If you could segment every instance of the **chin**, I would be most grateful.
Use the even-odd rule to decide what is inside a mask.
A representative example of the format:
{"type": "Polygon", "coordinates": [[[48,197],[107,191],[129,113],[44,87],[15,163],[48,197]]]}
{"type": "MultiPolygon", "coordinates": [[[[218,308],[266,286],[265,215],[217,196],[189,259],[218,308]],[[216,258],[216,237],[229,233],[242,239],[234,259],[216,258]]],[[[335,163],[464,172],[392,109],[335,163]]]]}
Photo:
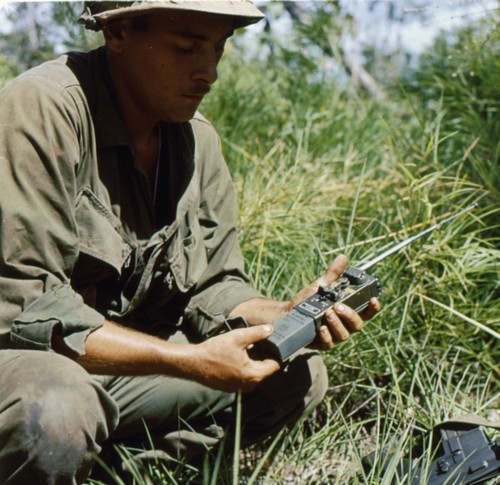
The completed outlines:
{"type": "Polygon", "coordinates": [[[169,116],[163,117],[162,121],[166,123],[182,123],[190,121],[194,116],[196,112],[197,111],[193,111],[188,114],[176,116],[169,116]]]}

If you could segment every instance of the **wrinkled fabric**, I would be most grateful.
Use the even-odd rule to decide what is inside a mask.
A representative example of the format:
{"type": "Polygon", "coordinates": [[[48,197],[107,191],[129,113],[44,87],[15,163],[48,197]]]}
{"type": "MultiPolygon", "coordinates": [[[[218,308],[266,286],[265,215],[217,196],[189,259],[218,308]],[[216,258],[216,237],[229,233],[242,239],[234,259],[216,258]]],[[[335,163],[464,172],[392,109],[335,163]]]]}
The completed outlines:
{"type": "Polygon", "coordinates": [[[82,482],[89,473],[94,463],[95,457],[101,450],[101,445],[118,425],[119,411],[115,402],[83,368],[69,359],[52,352],[24,350],[2,349],[0,353],[0,432],[0,483],[4,485],[42,484],[53,485],[74,485],[82,482]]]}
{"type": "Polygon", "coordinates": [[[84,346],[85,339],[89,332],[89,328],[97,327],[101,324],[103,317],[84,304],[82,298],[67,285],[56,287],[46,293],[40,298],[34,301],[14,322],[12,327],[11,340],[13,346],[19,349],[44,350],[51,350],[53,334],[67,335],[66,342],[71,351],[76,352],[84,346]],[[58,308],[58,313],[54,312],[54,308],[58,308]],[[58,319],[58,315],[64,316],[58,319]]]}
{"type": "MultiPolygon", "coordinates": [[[[9,444],[0,448],[0,482],[15,485],[24,483],[71,484],[83,482],[102,446],[131,437],[144,438],[144,424],[151,428],[154,441],[173,455],[198,453],[226,438],[225,432],[234,425],[234,395],[210,389],[191,381],[165,376],[92,376],[76,363],[51,351],[55,334],[76,354],[84,353],[85,338],[108,318],[168,340],[180,335],[183,342],[205,338],[220,327],[229,328],[246,322],[228,321],[228,313],[241,302],[261,295],[249,286],[236,234],[236,200],[230,176],[221,153],[220,142],[211,124],[198,113],[189,123],[159,125],[161,144],[157,190],[152,190],[134,152],[132,141],[122,121],[106,73],[105,51],[101,49],[85,54],[73,53],[37,67],[8,84],[0,93],[0,388],[6,390],[0,397],[0,442],[9,444]]],[[[243,398],[243,433],[249,442],[260,439],[297,420],[323,398],[327,386],[325,369],[319,354],[305,351],[292,358],[283,369],[243,398]]]]}
{"type": "Polygon", "coordinates": [[[155,202],[147,178],[137,160],[131,139],[121,119],[107,75],[105,52],[102,48],[87,54],[72,53],[33,69],[7,84],[0,93],[0,348],[50,349],[53,334],[56,330],[77,354],[83,354],[85,337],[109,318],[147,331],[148,322],[182,325],[201,338],[214,330],[233,308],[241,302],[260,295],[248,285],[236,233],[236,199],[230,176],[221,153],[220,142],[211,124],[198,113],[190,123],[160,124],[161,149],[157,196],[155,202]]]}

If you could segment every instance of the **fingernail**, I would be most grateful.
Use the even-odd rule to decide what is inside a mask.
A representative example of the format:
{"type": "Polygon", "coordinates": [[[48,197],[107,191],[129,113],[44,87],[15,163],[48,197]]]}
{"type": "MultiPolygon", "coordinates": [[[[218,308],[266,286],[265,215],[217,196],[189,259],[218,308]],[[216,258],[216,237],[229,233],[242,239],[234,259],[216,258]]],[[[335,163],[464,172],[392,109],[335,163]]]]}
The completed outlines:
{"type": "Polygon", "coordinates": [[[272,331],[272,326],[268,325],[265,325],[263,326],[265,330],[269,333],[273,332],[272,331]]]}
{"type": "Polygon", "coordinates": [[[340,303],[335,306],[335,310],[341,313],[345,311],[345,305],[340,303]]]}

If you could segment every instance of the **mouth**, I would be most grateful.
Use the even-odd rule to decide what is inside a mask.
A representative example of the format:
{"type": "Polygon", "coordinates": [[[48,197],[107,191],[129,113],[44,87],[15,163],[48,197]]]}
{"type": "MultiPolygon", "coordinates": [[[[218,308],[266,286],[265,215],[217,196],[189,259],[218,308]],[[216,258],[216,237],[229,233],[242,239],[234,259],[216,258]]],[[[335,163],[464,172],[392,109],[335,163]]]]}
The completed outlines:
{"type": "Polygon", "coordinates": [[[185,97],[192,100],[200,102],[202,101],[206,94],[208,94],[210,90],[210,86],[195,86],[192,91],[185,94],[184,93],[184,97],[185,97]]]}

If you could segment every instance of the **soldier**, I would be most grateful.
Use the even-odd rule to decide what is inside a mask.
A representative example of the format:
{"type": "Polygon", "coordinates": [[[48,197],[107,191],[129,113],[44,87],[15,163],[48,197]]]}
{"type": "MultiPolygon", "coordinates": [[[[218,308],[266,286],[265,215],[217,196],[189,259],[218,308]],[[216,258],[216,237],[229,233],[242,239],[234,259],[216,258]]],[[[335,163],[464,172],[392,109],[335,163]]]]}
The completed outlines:
{"type": "MultiPolygon", "coordinates": [[[[310,349],[301,350],[283,366],[271,359],[254,360],[246,350],[271,334],[273,323],[319,287],[334,281],[347,265],[345,256],[335,259],[323,276],[288,301],[270,301],[250,286],[237,240],[235,194],[215,130],[196,109],[217,78],[217,67],[232,31],[262,19],[262,14],[249,0],[215,1],[88,2],[80,20],[87,28],[103,31],[105,46],[87,53],[70,53],[32,69],[6,85],[0,94],[0,389],[0,482],[4,484],[80,483],[87,477],[104,442],[147,442],[145,426],[156,447],[176,456],[192,456],[218,443],[231,429],[236,391],[243,391],[243,444],[259,441],[306,414],[324,398],[328,378],[320,354],[310,349]],[[221,333],[221,328],[238,326],[243,321],[248,327],[221,333]]],[[[363,318],[341,304],[327,314],[318,333],[318,348],[327,349],[363,327],[363,318]]],[[[368,318],[380,308],[375,299],[363,317],[368,318]]]]}

